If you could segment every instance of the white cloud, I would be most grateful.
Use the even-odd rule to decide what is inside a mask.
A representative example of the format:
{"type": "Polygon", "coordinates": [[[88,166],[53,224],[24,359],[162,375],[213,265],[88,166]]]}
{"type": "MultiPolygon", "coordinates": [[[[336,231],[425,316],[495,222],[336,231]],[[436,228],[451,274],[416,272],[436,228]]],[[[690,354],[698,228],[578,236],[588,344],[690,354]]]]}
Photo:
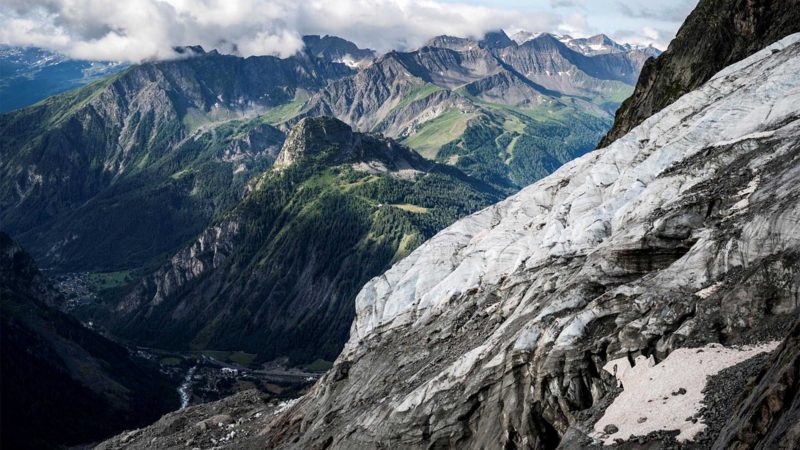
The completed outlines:
{"type": "Polygon", "coordinates": [[[137,61],[175,56],[171,47],[197,44],[222,51],[236,50],[245,56],[263,54],[291,55],[302,48],[302,34],[335,34],[379,50],[417,46],[434,35],[445,34],[476,36],[489,30],[505,27],[556,29],[560,17],[554,13],[528,12],[458,3],[443,3],[432,0],[342,0],[336,1],[306,0],[128,0],[117,2],[102,0],[3,0],[0,10],[0,43],[38,46],[61,52],[75,58],[137,61]]]}
{"type": "Polygon", "coordinates": [[[661,50],[665,50],[675,33],[671,31],[670,31],[647,26],[634,30],[618,30],[611,35],[612,38],[620,42],[642,45],[651,45],[661,50]]]}
{"type": "Polygon", "coordinates": [[[594,34],[592,28],[589,24],[585,15],[577,13],[574,13],[566,18],[558,27],[557,31],[561,33],[569,35],[573,37],[585,37],[594,34]]]}
{"type": "Polygon", "coordinates": [[[0,0],[0,43],[15,45],[44,47],[80,59],[140,61],[145,59],[174,57],[173,46],[194,45],[245,55],[274,54],[289,56],[301,48],[303,34],[334,34],[379,51],[414,48],[436,35],[478,36],[495,29],[562,32],[579,37],[602,32],[633,43],[651,43],[663,49],[674,35],[682,17],[698,0],[677,0],[674,6],[664,7],[659,0],[591,0],[554,0],[531,3],[508,0],[252,0],[0,0]]]}

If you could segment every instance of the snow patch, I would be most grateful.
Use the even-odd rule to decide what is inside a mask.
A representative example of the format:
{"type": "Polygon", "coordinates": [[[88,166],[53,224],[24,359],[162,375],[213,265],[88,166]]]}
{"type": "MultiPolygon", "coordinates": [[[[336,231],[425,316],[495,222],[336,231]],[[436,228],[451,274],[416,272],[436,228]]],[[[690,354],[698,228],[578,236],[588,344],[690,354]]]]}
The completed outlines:
{"type": "Polygon", "coordinates": [[[719,290],[723,283],[721,282],[717,282],[713,284],[696,292],[694,294],[703,299],[707,299],[719,290]]]}
{"type": "Polygon", "coordinates": [[[703,398],[702,392],[710,376],[762,353],[772,351],[779,345],[780,340],[754,346],[738,347],[727,347],[717,344],[710,344],[701,348],[684,348],[675,350],[661,363],[655,364],[652,357],[637,356],[633,367],[625,357],[607,362],[603,369],[615,376],[624,390],[606,410],[602,418],[595,424],[593,436],[603,441],[604,445],[611,445],[617,438],[628,439],[635,436],[644,436],[653,431],[668,430],[680,430],[677,440],[681,442],[691,440],[707,426],[700,420],[696,423],[685,420],[699,412],[703,398]],[[607,435],[603,431],[607,425],[614,425],[619,431],[607,435]]]}
{"type": "Polygon", "coordinates": [[[295,398],[293,399],[287,400],[280,403],[277,406],[273,412],[273,416],[276,416],[291,408],[293,406],[299,401],[299,398],[295,398]]]}

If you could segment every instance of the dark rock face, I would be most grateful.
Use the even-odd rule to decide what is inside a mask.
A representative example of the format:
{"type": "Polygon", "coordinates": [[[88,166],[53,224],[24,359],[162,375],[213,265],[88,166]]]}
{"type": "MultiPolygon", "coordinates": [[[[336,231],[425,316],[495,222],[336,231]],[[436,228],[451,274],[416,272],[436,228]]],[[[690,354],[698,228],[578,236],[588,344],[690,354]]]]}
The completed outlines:
{"type": "Polygon", "coordinates": [[[102,439],[127,428],[143,426],[179,404],[176,392],[149,362],[129,355],[128,350],[85,327],[78,321],[50,307],[62,300],[35,267],[32,260],[7,234],[0,232],[0,332],[1,348],[0,375],[2,379],[1,408],[3,430],[0,442],[5,449],[39,449],[81,444],[102,439]]]}
{"type": "Polygon", "coordinates": [[[642,69],[634,94],[623,103],[617,112],[614,125],[597,147],[604,147],[624,135],[633,128],[683,95],[704,83],[716,73],[727,66],[744,58],[787,35],[800,31],[800,0],[702,0],[686,20],[667,50],[656,59],[649,59],[642,69]]]}

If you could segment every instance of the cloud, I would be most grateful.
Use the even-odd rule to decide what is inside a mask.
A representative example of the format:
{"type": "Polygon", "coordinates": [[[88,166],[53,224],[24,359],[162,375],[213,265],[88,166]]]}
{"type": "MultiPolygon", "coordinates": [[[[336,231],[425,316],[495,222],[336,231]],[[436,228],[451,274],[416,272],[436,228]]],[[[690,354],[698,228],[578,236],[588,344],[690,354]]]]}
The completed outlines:
{"type": "Polygon", "coordinates": [[[577,13],[574,13],[566,18],[557,28],[558,32],[569,35],[573,37],[587,37],[595,32],[589,24],[585,15],[577,13]]]}
{"type": "Polygon", "coordinates": [[[557,9],[558,8],[585,8],[583,0],[551,0],[550,2],[551,8],[557,9]]]}
{"type": "Polygon", "coordinates": [[[651,45],[661,50],[665,50],[674,36],[676,32],[647,26],[636,30],[619,30],[611,34],[612,38],[617,41],[641,45],[651,45]]]}
{"type": "Polygon", "coordinates": [[[674,1],[665,6],[662,2],[642,2],[646,4],[634,4],[630,2],[618,2],[618,7],[621,13],[627,17],[670,22],[676,22],[681,23],[688,15],[697,3],[697,0],[683,0],[679,1],[674,1]],[[655,5],[649,5],[645,3],[658,3],[655,5]]]}
{"type": "Polygon", "coordinates": [[[114,2],[103,0],[3,0],[0,10],[0,43],[48,48],[78,59],[137,61],[175,57],[172,47],[199,44],[206,48],[216,48],[223,52],[237,52],[245,56],[265,54],[290,55],[302,48],[301,36],[305,34],[334,34],[380,51],[396,48],[414,48],[437,34],[478,36],[489,30],[504,28],[541,30],[570,29],[581,26],[580,20],[572,17],[562,20],[560,15],[546,11],[524,11],[461,3],[444,3],[433,0],[255,0],[129,0],[114,2]]]}

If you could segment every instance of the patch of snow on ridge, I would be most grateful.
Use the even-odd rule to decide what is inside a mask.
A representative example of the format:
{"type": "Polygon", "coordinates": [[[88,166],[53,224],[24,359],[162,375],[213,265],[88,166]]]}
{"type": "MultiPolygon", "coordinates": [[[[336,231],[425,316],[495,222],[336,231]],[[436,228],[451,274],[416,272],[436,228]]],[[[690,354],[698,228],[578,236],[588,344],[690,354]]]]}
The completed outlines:
{"type": "Polygon", "coordinates": [[[297,403],[301,398],[295,398],[293,399],[286,400],[278,404],[272,414],[276,416],[284,412],[289,409],[297,403]]]}
{"type": "Polygon", "coordinates": [[[702,392],[709,377],[764,352],[771,352],[779,345],[780,341],[745,347],[727,347],[717,344],[710,344],[701,348],[684,348],[675,350],[663,361],[656,365],[652,357],[637,356],[633,368],[625,357],[607,362],[603,369],[616,376],[624,390],[606,410],[604,416],[594,425],[594,437],[601,439],[605,445],[611,445],[617,438],[628,439],[635,436],[644,436],[651,432],[676,430],[681,431],[676,440],[683,442],[692,439],[707,426],[700,420],[695,423],[685,420],[699,412],[703,398],[702,392]],[[619,430],[607,435],[603,431],[608,425],[613,425],[619,430]]]}

